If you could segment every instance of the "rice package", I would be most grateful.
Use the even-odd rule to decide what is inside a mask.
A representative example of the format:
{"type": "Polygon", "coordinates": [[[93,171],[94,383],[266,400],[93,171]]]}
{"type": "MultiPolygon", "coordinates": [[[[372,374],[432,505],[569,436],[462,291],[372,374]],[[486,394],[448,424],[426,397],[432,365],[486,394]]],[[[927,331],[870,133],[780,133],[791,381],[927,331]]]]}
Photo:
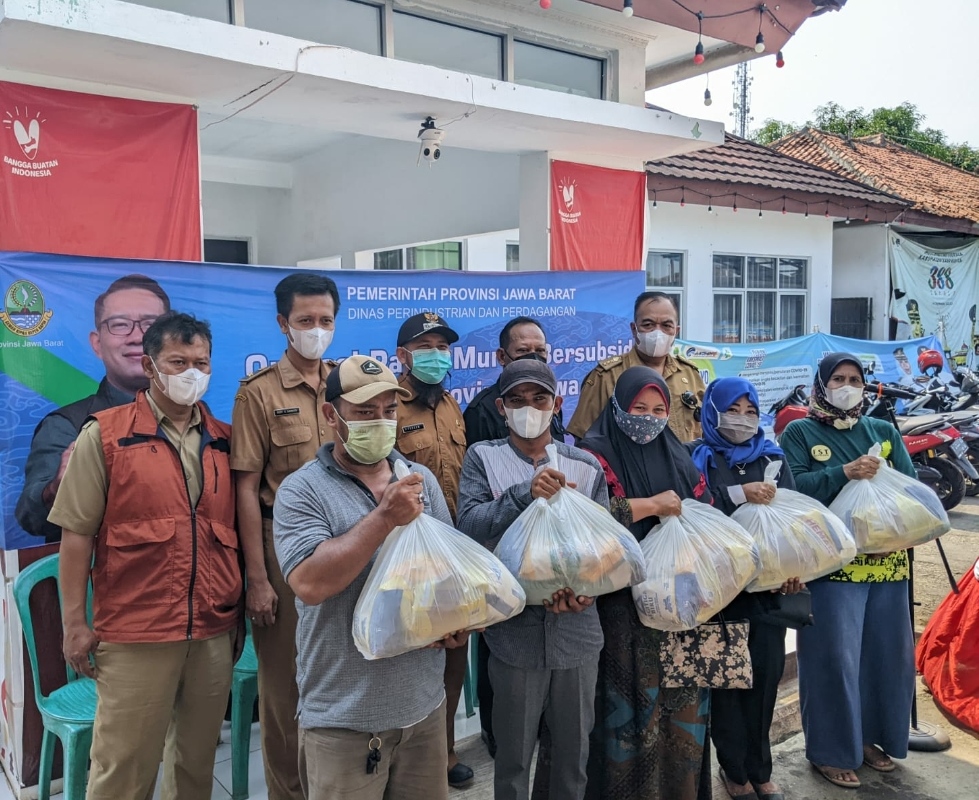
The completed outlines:
{"type": "MultiPolygon", "coordinates": [[[[758,548],[761,565],[759,572],[751,583],[746,587],[748,591],[757,592],[777,589],[788,579],[796,577],[805,582],[830,574],[849,564],[857,554],[853,535],[842,521],[825,506],[812,498],[795,491],[779,488],[770,504],[745,503],[735,511],[731,518],[743,526],[752,536],[758,548]]],[[[782,462],[773,462],[766,467],[765,482],[774,483],[782,462]]]]}
{"type": "Polygon", "coordinates": [[[670,516],[651,529],[640,544],[646,563],[646,580],[631,589],[640,621],[649,628],[668,631],[679,631],[691,629],[705,622],[722,610],[753,580],[760,565],[758,550],[752,537],[742,526],[713,507],[694,500],[684,499],[680,516],[670,516]]]}
{"type": "MultiPolygon", "coordinates": [[[[577,596],[592,597],[613,592],[640,582],[645,578],[644,560],[637,541],[631,532],[616,521],[606,509],[572,488],[561,488],[551,499],[536,498],[506,530],[495,550],[496,557],[515,575],[526,595],[528,605],[540,605],[560,589],[571,588],[577,596]]],[[[560,469],[556,449],[550,444],[547,449],[551,464],[560,469]]]]}
{"type": "MultiPolygon", "coordinates": [[[[357,650],[368,660],[391,657],[424,647],[456,631],[483,628],[518,615],[525,606],[525,595],[516,579],[488,550],[453,528],[426,514],[422,514],[410,523],[393,531],[381,547],[354,610],[352,633],[357,650]]],[[[407,468],[399,461],[394,468],[399,479],[408,474],[407,468]]]]}
{"type": "Polygon", "coordinates": [[[881,467],[872,479],[850,480],[830,505],[830,510],[841,518],[853,534],[859,554],[878,554],[914,547],[936,539],[950,529],[949,519],[938,497],[930,488],[890,467],[880,455],[880,444],[875,444],[868,454],[880,459],[881,467]]]}

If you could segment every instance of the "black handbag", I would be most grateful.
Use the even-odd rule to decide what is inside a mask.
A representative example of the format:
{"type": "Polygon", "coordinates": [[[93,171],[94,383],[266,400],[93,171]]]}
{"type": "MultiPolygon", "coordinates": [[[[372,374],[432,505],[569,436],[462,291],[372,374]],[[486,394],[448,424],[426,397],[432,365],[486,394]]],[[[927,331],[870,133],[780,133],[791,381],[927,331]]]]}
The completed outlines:
{"type": "Polygon", "coordinates": [[[751,689],[753,680],[752,667],[748,645],[749,623],[745,620],[733,621],[709,621],[693,629],[679,632],[664,632],[660,641],[659,654],[660,669],[659,684],[661,688],[678,688],[697,687],[717,689],[751,689]]]}
{"type": "Polygon", "coordinates": [[[761,615],[753,618],[753,622],[774,625],[798,630],[802,628],[813,624],[811,595],[808,589],[804,589],[794,594],[772,594],[764,598],[763,602],[764,610],[761,615]]]}

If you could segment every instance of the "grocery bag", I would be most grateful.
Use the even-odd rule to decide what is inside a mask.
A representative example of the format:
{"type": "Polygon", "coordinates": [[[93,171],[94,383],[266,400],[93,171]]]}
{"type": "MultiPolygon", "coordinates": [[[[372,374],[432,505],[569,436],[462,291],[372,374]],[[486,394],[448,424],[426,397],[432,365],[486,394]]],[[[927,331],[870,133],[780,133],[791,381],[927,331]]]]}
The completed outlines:
{"type": "MultiPolygon", "coordinates": [[[[576,596],[592,597],[613,592],[642,581],[645,575],[644,562],[638,543],[632,533],[616,521],[606,509],[574,489],[565,486],[549,499],[537,498],[518,517],[504,533],[495,550],[496,556],[516,577],[526,594],[528,604],[540,605],[560,589],[571,588],[576,596]]],[[[554,445],[546,447],[550,466],[560,471],[560,462],[554,445]]]]}
{"type": "Polygon", "coordinates": [[[929,487],[889,466],[885,459],[880,457],[881,445],[875,444],[867,454],[879,458],[881,467],[872,479],[849,480],[828,508],[843,520],[855,537],[858,554],[878,554],[914,547],[936,539],[950,529],[949,519],[938,497],[929,487]]]}
{"type": "MultiPolygon", "coordinates": [[[[771,504],[744,503],[731,516],[751,534],[758,548],[761,565],[758,574],[746,588],[752,592],[766,591],[779,588],[786,580],[796,577],[805,582],[830,574],[849,564],[857,554],[854,536],[840,518],[816,500],[793,490],[778,488],[771,504]]],[[[777,461],[766,466],[765,482],[774,484],[783,462],[777,461]]]]}
{"type": "Polygon", "coordinates": [[[666,631],[689,630],[707,621],[727,606],[753,579],[760,565],[757,548],[751,536],[742,526],[713,507],[695,500],[684,499],[680,516],[666,517],[647,534],[640,544],[646,563],[646,580],[631,589],[641,623],[648,627],[666,631]]]}
{"type": "MultiPolygon", "coordinates": [[[[406,525],[396,528],[382,544],[354,610],[352,633],[357,650],[368,660],[396,656],[431,644],[456,631],[482,628],[516,616],[524,609],[525,595],[518,582],[489,550],[457,530],[425,513],[406,525]]],[[[410,474],[407,466],[398,460],[395,464],[395,474],[398,480],[410,474]]]]}

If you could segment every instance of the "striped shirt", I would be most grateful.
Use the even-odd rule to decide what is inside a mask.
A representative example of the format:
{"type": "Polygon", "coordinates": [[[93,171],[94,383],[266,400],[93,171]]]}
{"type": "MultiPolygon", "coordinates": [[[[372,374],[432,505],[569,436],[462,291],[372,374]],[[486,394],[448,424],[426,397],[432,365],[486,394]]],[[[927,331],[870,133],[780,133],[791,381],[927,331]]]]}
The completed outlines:
{"type": "MultiPolygon", "coordinates": [[[[506,530],[532,502],[530,484],[538,468],[548,463],[547,457],[536,464],[512,445],[510,438],[476,443],[467,451],[462,470],[457,517],[457,528],[492,550],[506,530]]],[[[602,648],[604,640],[596,608],[594,604],[583,612],[557,614],[547,611],[541,606],[529,606],[515,618],[487,628],[484,635],[493,655],[512,667],[523,669],[571,669],[595,657],[602,648]]],[[[579,491],[608,509],[608,492],[601,467],[593,456],[581,450],[556,441],[561,470],[569,482],[575,482],[579,491]]]]}

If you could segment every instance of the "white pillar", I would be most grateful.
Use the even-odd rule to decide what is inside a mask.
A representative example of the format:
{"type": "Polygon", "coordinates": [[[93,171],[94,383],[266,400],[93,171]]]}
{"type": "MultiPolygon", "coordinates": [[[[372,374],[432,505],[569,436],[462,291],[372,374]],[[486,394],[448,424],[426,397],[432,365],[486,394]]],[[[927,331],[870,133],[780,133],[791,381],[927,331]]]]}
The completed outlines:
{"type": "Polygon", "coordinates": [[[520,190],[519,213],[520,243],[520,271],[534,271],[549,270],[550,188],[550,156],[546,151],[520,156],[520,190]]]}

